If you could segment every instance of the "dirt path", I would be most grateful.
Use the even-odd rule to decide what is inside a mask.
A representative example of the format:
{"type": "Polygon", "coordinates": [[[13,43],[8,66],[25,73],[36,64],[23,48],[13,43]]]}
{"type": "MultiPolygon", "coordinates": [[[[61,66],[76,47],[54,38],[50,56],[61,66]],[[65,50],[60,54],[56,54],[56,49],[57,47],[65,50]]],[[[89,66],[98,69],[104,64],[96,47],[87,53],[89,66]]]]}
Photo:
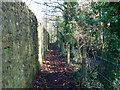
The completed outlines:
{"type": "Polygon", "coordinates": [[[43,65],[40,69],[40,72],[39,72],[34,84],[33,88],[76,88],[74,84],[73,85],[74,79],[71,74],[72,71],[73,73],[73,68],[72,68],[66,64],[66,58],[59,55],[61,54],[57,51],[57,46],[56,48],[55,44],[50,44],[49,46],[49,50],[47,55],[46,56],[44,62],[43,60],[43,65]]]}

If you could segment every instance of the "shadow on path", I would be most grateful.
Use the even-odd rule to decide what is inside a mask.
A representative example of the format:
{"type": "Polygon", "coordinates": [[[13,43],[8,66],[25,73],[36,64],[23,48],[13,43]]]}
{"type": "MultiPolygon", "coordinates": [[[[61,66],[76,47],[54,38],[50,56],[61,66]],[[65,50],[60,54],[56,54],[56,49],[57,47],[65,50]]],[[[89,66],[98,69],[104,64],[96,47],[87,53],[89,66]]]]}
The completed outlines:
{"type": "Polygon", "coordinates": [[[43,62],[43,66],[41,67],[40,68],[39,72],[35,81],[33,88],[75,88],[77,87],[73,84],[74,80],[73,76],[70,74],[74,71],[73,67],[72,67],[69,65],[67,65],[66,58],[67,57],[62,57],[58,51],[56,46],[54,45],[56,44],[50,44],[49,47],[49,49],[44,61],[43,62]]]}

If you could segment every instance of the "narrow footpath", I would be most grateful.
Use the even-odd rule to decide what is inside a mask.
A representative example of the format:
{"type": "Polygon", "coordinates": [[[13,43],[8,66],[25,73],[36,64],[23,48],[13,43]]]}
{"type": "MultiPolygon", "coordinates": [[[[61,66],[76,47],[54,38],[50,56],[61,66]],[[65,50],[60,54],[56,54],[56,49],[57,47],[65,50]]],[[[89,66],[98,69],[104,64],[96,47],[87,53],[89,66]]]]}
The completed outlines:
{"type": "Polygon", "coordinates": [[[70,66],[72,65],[67,65],[66,58],[66,57],[61,56],[57,49],[57,45],[56,47],[55,44],[50,44],[49,47],[49,49],[44,61],[43,62],[43,66],[41,67],[40,68],[39,72],[36,79],[33,87],[34,89],[37,88],[42,88],[40,89],[45,88],[76,88],[76,86],[74,84],[74,79],[72,75],[70,74],[74,71],[73,67],[70,66]]]}

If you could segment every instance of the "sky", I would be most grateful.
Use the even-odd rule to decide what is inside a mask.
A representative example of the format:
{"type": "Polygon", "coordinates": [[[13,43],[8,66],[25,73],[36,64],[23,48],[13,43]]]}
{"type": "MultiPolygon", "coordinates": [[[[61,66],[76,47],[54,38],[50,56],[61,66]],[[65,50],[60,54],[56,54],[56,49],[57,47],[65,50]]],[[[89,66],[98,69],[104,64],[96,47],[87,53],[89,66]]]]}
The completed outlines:
{"type": "MultiPolygon", "coordinates": [[[[45,18],[46,18],[46,15],[45,14],[46,14],[46,12],[41,12],[46,10],[46,6],[42,4],[44,4],[44,2],[47,2],[47,3],[52,3],[52,4],[49,4],[50,6],[55,6],[56,5],[56,3],[52,3],[52,2],[55,2],[58,1],[59,3],[63,3],[64,2],[64,0],[21,0],[26,3],[26,4],[29,7],[30,10],[32,10],[32,11],[36,15],[38,22],[42,23],[44,25],[46,24],[46,19],[45,18]]],[[[57,12],[57,13],[47,13],[47,14],[51,15],[52,14],[53,15],[54,14],[54,15],[62,16],[62,13],[61,12],[57,12]]],[[[50,7],[47,8],[47,10],[53,9],[50,7]]],[[[60,10],[57,10],[57,11],[60,11],[60,10]]],[[[84,1],[85,2],[86,0],[84,1]]],[[[81,0],[80,1],[81,2],[81,0]]],[[[49,17],[47,16],[47,17],[49,17]]],[[[87,0],[88,1],[88,0],[87,0]]],[[[82,2],[83,3],[83,2],[82,2]]],[[[57,5],[58,5],[58,4],[57,5]]],[[[48,20],[48,19],[47,20],[48,20]]]]}
{"type": "Polygon", "coordinates": [[[43,3],[44,0],[22,0],[25,1],[26,5],[28,6],[30,10],[32,10],[33,13],[35,14],[39,22],[41,22],[44,16],[44,13],[40,11],[43,11],[45,8],[44,5],[40,5],[40,4],[35,3],[35,2],[43,3]],[[35,1],[35,2],[34,2],[35,1]]]}
{"type": "MultiPolygon", "coordinates": [[[[25,2],[26,4],[29,7],[30,10],[32,10],[32,11],[36,15],[38,22],[44,23],[45,21],[44,19],[46,16],[45,15],[46,12],[41,12],[43,11],[46,10],[46,6],[42,4],[44,4],[44,2],[50,3],[54,1],[57,1],[57,0],[23,0],[23,2],[25,2]]],[[[48,8],[47,9],[50,10],[51,8],[50,7],[48,8]]],[[[50,4],[50,5],[53,5],[53,4],[50,4]]],[[[61,14],[61,13],[58,13],[58,14],[61,14]]],[[[59,1],[59,0],[58,1],[59,1]]],[[[50,13],[49,13],[50,14],[50,13]]]]}
{"type": "MultiPolygon", "coordinates": [[[[32,12],[36,15],[37,19],[37,21],[41,23],[48,31],[53,28],[53,21],[48,20],[50,19],[46,19],[46,5],[45,7],[44,2],[51,3],[53,4],[49,4],[51,6],[55,6],[55,4],[51,2],[55,2],[54,1],[56,2],[58,0],[21,0],[26,3],[26,4],[32,12]],[[46,25],[46,20],[47,20],[47,24],[46,25]],[[42,12],[43,11],[45,12],[42,12]]],[[[61,12],[53,13],[49,13],[51,12],[47,13],[47,14],[51,15],[55,14],[53,15],[58,15],[58,16],[62,15],[61,12]]],[[[51,10],[53,8],[49,7],[48,6],[47,10],[51,10]]],[[[49,16],[47,16],[47,18],[52,18],[49,16]]]]}

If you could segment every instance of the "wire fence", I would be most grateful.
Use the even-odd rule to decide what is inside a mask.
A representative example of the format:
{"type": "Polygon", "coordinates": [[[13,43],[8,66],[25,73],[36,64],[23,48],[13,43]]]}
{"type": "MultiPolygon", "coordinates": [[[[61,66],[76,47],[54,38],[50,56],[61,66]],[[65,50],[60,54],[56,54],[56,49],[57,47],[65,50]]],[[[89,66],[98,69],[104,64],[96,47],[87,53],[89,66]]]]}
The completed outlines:
{"type": "Polygon", "coordinates": [[[107,62],[112,64],[118,67],[120,67],[120,64],[117,64],[109,60],[103,58],[99,56],[94,56],[96,57],[107,62]]]}
{"type": "MultiPolygon", "coordinates": [[[[100,61],[99,65],[93,69],[91,73],[87,75],[90,76],[95,72],[99,73],[97,74],[99,75],[105,80],[109,82],[109,83],[113,83],[112,82],[108,77],[104,75],[96,69],[100,68],[98,67],[102,68],[100,67],[102,62],[100,61]]],[[[95,55],[94,56],[94,57],[99,58],[99,59],[111,64],[119,68],[120,68],[120,64],[117,63],[117,64],[111,61],[99,56],[95,55]]],[[[118,83],[117,83],[118,85],[120,84],[118,83]]],[[[97,77],[97,79],[98,79],[98,78],[97,77]]],[[[111,85],[111,87],[112,87],[112,86],[111,85]]]]}

